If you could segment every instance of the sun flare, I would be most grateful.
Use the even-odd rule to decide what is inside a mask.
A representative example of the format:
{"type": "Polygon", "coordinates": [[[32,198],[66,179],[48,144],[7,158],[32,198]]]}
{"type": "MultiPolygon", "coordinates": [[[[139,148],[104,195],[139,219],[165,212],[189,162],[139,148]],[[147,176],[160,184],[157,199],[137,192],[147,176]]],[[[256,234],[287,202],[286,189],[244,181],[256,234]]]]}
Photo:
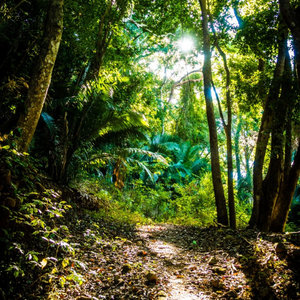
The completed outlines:
{"type": "Polygon", "coordinates": [[[178,42],[179,46],[179,48],[180,48],[182,52],[187,52],[191,51],[194,47],[194,42],[190,37],[186,37],[184,38],[178,42]]]}

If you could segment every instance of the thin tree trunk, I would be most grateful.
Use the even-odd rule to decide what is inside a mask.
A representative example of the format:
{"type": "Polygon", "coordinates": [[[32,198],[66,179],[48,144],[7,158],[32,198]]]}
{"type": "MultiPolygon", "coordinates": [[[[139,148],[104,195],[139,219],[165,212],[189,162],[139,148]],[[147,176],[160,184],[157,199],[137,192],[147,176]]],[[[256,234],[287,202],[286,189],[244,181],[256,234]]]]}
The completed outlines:
{"type": "Polygon", "coordinates": [[[211,163],[213,184],[216,204],[217,210],[217,218],[219,223],[226,225],[228,225],[228,218],[226,206],[226,202],[222,182],[220,166],[219,160],[218,143],[216,125],[214,113],[213,101],[211,92],[212,84],[211,60],[210,43],[208,24],[207,10],[206,5],[206,0],[199,0],[202,12],[203,43],[204,55],[204,64],[203,68],[204,84],[204,90],[206,105],[206,110],[209,129],[210,139],[211,163]]]}
{"type": "Polygon", "coordinates": [[[245,163],[246,175],[245,179],[247,183],[248,188],[250,189],[252,186],[251,178],[250,161],[251,154],[253,149],[250,148],[248,140],[248,127],[246,123],[246,127],[244,131],[245,147],[244,151],[245,163]]]}
{"type": "Polygon", "coordinates": [[[292,129],[291,118],[289,117],[291,114],[291,104],[288,109],[287,116],[286,134],[285,141],[285,151],[284,170],[284,179],[285,181],[288,176],[291,168],[292,154],[292,129]]]}
{"type": "MultiPolygon", "coordinates": [[[[95,55],[93,59],[89,64],[89,66],[85,71],[82,78],[80,79],[81,85],[90,80],[93,80],[98,77],[100,72],[107,49],[113,36],[113,26],[117,24],[124,15],[128,1],[126,0],[121,0],[116,8],[114,1],[110,0],[100,18],[97,36],[97,41],[95,47],[95,55]]],[[[85,103],[80,116],[70,127],[69,132],[70,133],[64,141],[62,141],[62,154],[60,164],[60,168],[58,176],[58,180],[61,182],[65,182],[68,168],[75,152],[80,147],[80,135],[83,125],[86,121],[87,114],[93,104],[94,99],[92,99],[85,103]]]]}
{"type": "Polygon", "coordinates": [[[34,134],[48,91],[51,82],[51,78],[53,69],[59,48],[63,30],[63,0],[51,0],[45,25],[44,37],[40,52],[34,67],[32,75],[30,79],[29,88],[27,98],[25,105],[25,113],[21,115],[18,122],[18,126],[21,130],[21,137],[18,143],[18,147],[19,151],[28,151],[29,146],[34,134]]]}
{"type": "MultiPolygon", "coordinates": [[[[230,87],[231,81],[230,76],[230,72],[228,67],[226,55],[220,47],[217,39],[216,44],[217,49],[223,60],[224,66],[226,73],[226,95],[227,115],[228,115],[227,119],[227,123],[224,127],[226,135],[227,149],[227,162],[228,194],[228,198],[229,214],[230,226],[232,229],[236,229],[236,219],[235,206],[234,198],[233,175],[233,166],[232,151],[233,153],[232,146],[232,139],[231,135],[232,131],[232,117],[231,102],[230,87]]],[[[211,21],[214,34],[215,34],[213,23],[211,21]]]]}
{"type": "Polygon", "coordinates": [[[113,0],[109,0],[111,1],[108,3],[105,11],[100,18],[98,34],[97,38],[96,51],[94,59],[91,65],[90,72],[88,75],[88,79],[93,79],[98,77],[100,70],[102,66],[105,54],[113,36],[113,27],[124,15],[125,11],[128,1],[126,0],[121,0],[118,2],[118,6],[117,10],[118,14],[112,11],[113,7],[115,4],[113,0]]]}
{"type": "Polygon", "coordinates": [[[237,127],[235,135],[235,144],[234,148],[236,160],[237,179],[237,188],[240,184],[242,179],[241,168],[240,156],[239,149],[239,144],[240,134],[242,126],[242,122],[241,118],[239,118],[237,127]]]}

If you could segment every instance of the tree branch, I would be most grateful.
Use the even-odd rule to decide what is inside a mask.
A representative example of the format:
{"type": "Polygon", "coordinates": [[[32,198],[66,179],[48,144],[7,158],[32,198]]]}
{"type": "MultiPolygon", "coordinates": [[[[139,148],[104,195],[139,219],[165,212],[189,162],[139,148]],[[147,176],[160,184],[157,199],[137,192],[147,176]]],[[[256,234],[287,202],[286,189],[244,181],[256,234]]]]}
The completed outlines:
{"type": "Polygon", "coordinates": [[[220,100],[214,84],[212,80],[212,85],[214,92],[215,93],[218,105],[218,107],[220,115],[224,129],[226,130],[226,126],[227,126],[225,122],[225,121],[222,110],[220,100]]]}
{"type": "MultiPolygon", "coordinates": [[[[11,8],[7,14],[8,16],[10,14],[19,7],[22,3],[26,1],[27,0],[21,0],[21,1],[12,8],[11,8]]],[[[6,17],[7,16],[3,17],[0,21],[0,25],[4,20],[5,22],[6,17]]]]}
{"type": "Polygon", "coordinates": [[[197,79],[189,79],[183,82],[181,82],[183,79],[189,76],[194,73],[199,73],[203,71],[200,69],[196,69],[198,70],[194,70],[186,74],[182,77],[176,82],[175,81],[171,89],[169,98],[168,103],[171,101],[174,93],[175,88],[189,82],[197,82],[202,81],[203,77],[203,75],[201,78],[197,79]]]}

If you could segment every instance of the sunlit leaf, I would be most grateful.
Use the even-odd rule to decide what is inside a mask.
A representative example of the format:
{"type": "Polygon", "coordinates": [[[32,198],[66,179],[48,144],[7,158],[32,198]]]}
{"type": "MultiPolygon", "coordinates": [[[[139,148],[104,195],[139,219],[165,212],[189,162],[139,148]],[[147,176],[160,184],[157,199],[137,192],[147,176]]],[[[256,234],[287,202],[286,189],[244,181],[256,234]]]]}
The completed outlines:
{"type": "Polygon", "coordinates": [[[47,260],[45,257],[41,262],[42,270],[47,264],[47,260]]]}
{"type": "Polygon", "coordinates": [[[69,264],[69,260],[64,258],[62,262],[62,264],[63,268],[67,267],[69,264]]]}

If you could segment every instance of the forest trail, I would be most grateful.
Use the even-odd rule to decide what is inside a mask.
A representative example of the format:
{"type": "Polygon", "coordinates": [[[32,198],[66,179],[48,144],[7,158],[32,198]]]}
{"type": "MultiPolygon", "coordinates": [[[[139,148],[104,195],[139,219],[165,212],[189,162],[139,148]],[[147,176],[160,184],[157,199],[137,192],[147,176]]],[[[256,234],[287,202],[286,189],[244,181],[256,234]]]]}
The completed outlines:
{"type": "MultiPolygon", "coordinates": [[[[144,300],[210,300],[214,299],[273,300],[300,300],[300,244],[299,233],[291,234],[264,234],[251,230],[233,230],[223,227],[205,227],[165,224],[137,225],[106,217],[96,217],[82,210],[71,210],[65,217],[57,220],[56,227],[68,226],[62,237],[65,246],[59,249],[50,245],[47,249],[47,260],[40,273],[34,273],[30,269],[27,277],[21,277],[19,282],[20,292],[14,295],[14,299],[85,300],[125,300],[129,299],[144,300]]],[[[44,244],[36,243],[36,251],[45,250],[44,244]]],[[[1,288],[7,294],[6,285],[2,284],[1,288]]]]}
{"type": "MultiPolygon", "coordinates": [[[[165,261],[165,266],[168,279],[168,286],[169,294],[165,299],[172,300],[177,300],[179,299],[186,300],[209,299],[204,295],[197,294],[196,296],[197,292],[194,288],[189,289],[186,284],[183,275],[180,275],[182,267],[186,265],[185,258],[185,250],[180,247],[168,242],[158,239],[153,239],[158,235],[164,232],[170,225],[156,225],[154,226],[139,226],[139,235],[142,239],[147,241],[146,243],[146,247],[151,250],[152,255],[156,255],[158,259],[165,261]]],[[[160,297],[157,298],[163,298],[162,296],[160,297]]]]}
{"type": "Polygon", "coordinates": [[[271,235],[263,236],[259,233],[252,230],[236,231],[226,228],[202,228],[164,224],[158,224],[147,226],[139,226],[137,234],[141,239],[138,244],[159,262],[155,266],[154,272],[157,276],[158,282],[163,283],[165,292],[164,297],[158,295],[155,299],[171,300],[222,299],[300,299],[299,288],[299,272],[295,271],[299,265],[299,261],[295,254],[299,252],[299,247],[286,241],[287,235],[271,235]],[[279,240],[285,240],[286,249],[290,246],[290,254],[284,253],[278,249],[279,240]],[[293,261],[293,266],[289,260],[293,261]]]}

